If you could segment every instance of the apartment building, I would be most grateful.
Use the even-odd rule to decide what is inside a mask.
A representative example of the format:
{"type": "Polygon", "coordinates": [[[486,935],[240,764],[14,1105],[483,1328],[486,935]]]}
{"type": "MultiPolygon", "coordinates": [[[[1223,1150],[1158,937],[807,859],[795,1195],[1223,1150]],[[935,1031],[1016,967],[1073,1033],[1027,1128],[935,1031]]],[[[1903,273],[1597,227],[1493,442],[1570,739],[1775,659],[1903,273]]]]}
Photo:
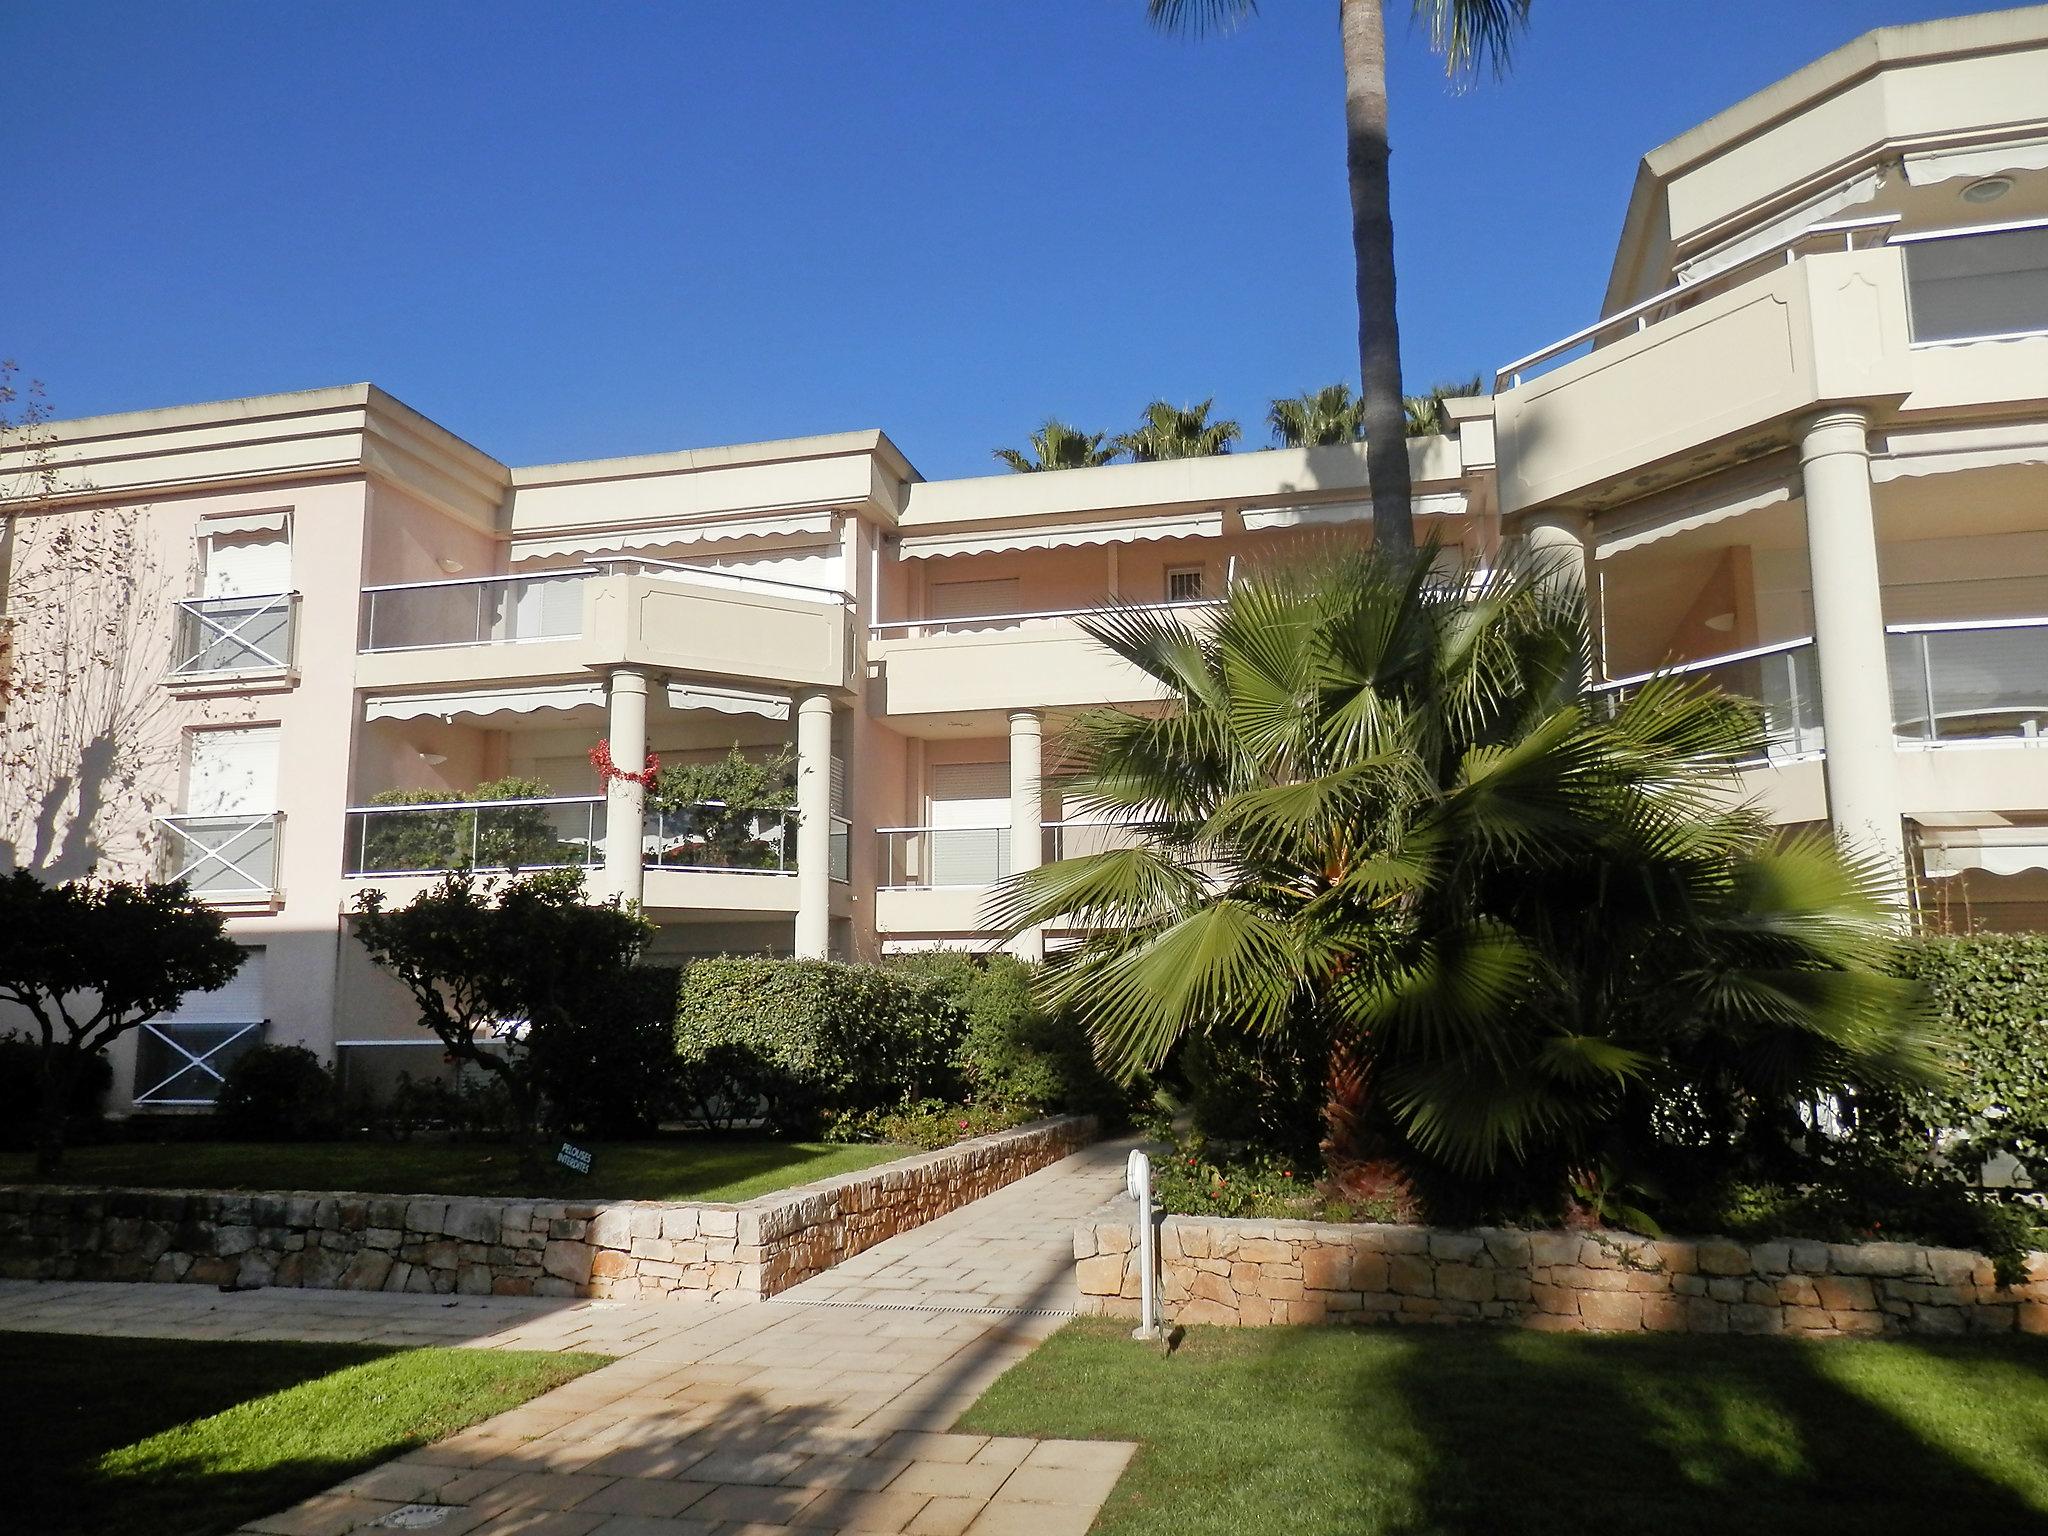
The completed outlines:
{"type": "MultiPolygon", "coordinates": [[[[1153,702],[1148,683],[1084,639],[1075,620],[1105,602],[1168,604],[1198,616],[1243,566],[1370,530],[1363,453],[1351,446],[929,482],[877,431],[570,464],[508,467],[369,385],[52,423],[38,466],[16,451],[6,567],[16,680],[57,669],[73,686],[10,691],[0,726],[31,747],[0,762],[0,853],[50,872],[180,873],[222,910],[251,957],[237,983],[147,1030],[117,1063],[118,1090],[140,1108],[206,1102],[229,1055],[256,1038],[303,1044],[377,1075],[422,1058],[409,1006],[348,935],[348,909],[366,887],[402,901],[450,867],[570,865],[653,920],[657,958],[742,950],[852,957],[990,941],[981,906],[992,881],[1109,837],[1045,789],[1063,722],[1083,708],[1153,702]],[[711,807],[649,805],[645,785],[592,767],[599,741],[618,767],[793,753],[794,807],[734,820],[711,807]]],[[[2048,926],[2048,198],[2048,6],[1870,33],[1644,158],[1599,321],[1500,369],[1491,395],[1452,403],[1447,433],[1409,443],[1419,529],[1481,561],[1516,539],[1582,568],[1599,619],[1606,686],[1679,665],[1760,702],[1771,742],[1746,784],[1782,823],[1825,823],[1906,873],[1933,917],[1956,926],[2048,926]]]]}

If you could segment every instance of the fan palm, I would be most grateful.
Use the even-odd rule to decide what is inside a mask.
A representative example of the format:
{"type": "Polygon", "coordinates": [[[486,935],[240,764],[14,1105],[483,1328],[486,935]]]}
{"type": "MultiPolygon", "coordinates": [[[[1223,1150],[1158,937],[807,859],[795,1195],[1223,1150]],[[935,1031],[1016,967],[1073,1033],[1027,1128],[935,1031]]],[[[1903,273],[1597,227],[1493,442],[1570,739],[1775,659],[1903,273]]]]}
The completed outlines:
{"type": "Polygon", "coordinates": [[[1479,396],[1483,391],[1483,381],[1478,375],[1465,380],[1434,383],[1426,394],[1404,397],[1403,405],[1406,422],[1406,435],[1410,438],[1443,434],[1449,423],[1444,407],[1446,399],[1479,396]]]}
{"type": "Polygon", "coordinates": [[[1033,472],[1098,466],[1111,462],[1122,449],[1104,433],[1085,433],[1052,418],[1048,418],[1040,430],[1030,435],[1031,455],[1009,448],[994,449],[994,456],[1015,472],[1033,472]]]}
{"type": "Polygon", "coordinates": [[[1236,420],[1209,421],[1213,398],[1192,407],[1177,408],[1162,400],[1154,400],[1146,409],[1143,423],[1136,431],[1118,436],[1116,445],[1139,463],[1225,454],[1242,433],[1236,420]]]}
{"type": "Polygon", "coordinates": [[[1363,435],[1361,410],[1348,385],[1338,382],[1319,390],[1271,402],[1268,417],[1275,442],[1284,447],[1313,447],[1332,446],[1358,441],[1363,435]]]}
{"type": "Polygon", "coordinates": [[[1892,942],[1881,878],[1812,838],[1785,842],[1733,793],[1735,766],[1761,748],[1761,726],[1750,708],[1700,685],[1660,678],[1621,700],[1585,693],[1579,681],[1588,643],[1582,598],[1509,560],[1490,575],[1436,573],[1431,549],[1395,558],[1374,550],[1241,579],[1200,628],[1157,609],[1107,610],[1084,624],[1092,638],[1160,684],[1172,702],[1164,714],[1093,713],[1071,729],[1069,804],[1130,829],[1132,846],[1046,865],[998,888],[995,915],[1017,929],[1057,922],[1088,935],[1042,973],[1045,1001],[1084,1020],[1105,1062],[1133,1071],[1155,1067],[1189,1037],[1279,1043],[1327,1067],[1326,1150],[1335,1166],[1383,1158],[1483,1178],[1567,1169],[1619,1126],[1647,1126],[1655,1095],[1687,1087],[1768,1099],[1925,1071],[1929,1055],[1907,995],[1881,972],[1892,942]]]}
{"type": "MultiPolygon", "coordinates": [[[[1339,0],[1339,20],[1345,79],[1345,113],[1362,389],[1361,402],[1377,543],[1392,552],[1413,549],[1414,539],[1402,403],[1390,186],[1384,0],[1339,0]]],[[[1506,68],[1514,41],[1526,23],[1532,0],[1412,0],[1412,15],[1427,28],[1431,45],[1454,77],[1467,75],[1488,60],[1498,72],[1506,68]]],[[[1148,17],[1164,30],[1196,34],[1232,27],[1257,15],[1257,0],[1147,0],[1148,17]]]]}

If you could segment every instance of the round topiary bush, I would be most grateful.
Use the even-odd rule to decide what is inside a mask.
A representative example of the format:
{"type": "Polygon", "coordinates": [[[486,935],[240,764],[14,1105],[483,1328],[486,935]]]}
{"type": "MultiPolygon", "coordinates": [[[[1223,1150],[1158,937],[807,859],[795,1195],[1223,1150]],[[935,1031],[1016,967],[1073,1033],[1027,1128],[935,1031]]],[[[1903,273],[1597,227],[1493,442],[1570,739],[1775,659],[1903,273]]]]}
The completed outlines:
{"type": "Polygon", "coordinates": [[[334,1077],[313,1052],[297,1046],[258,1046],[241,1055],[229,1069],[215,1108],[222,1129],[234,1137],[255,1140],[316,1139],[334,1134],[339,1124],[339,1102],[334,1077]]]}

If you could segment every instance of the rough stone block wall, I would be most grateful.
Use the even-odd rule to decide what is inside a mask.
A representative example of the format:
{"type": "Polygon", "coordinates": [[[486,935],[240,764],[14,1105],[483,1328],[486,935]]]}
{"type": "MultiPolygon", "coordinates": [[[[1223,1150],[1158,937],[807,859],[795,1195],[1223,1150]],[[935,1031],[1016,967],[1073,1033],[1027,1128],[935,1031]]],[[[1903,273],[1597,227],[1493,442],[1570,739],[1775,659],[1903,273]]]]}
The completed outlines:
{"type": "Polygon", "coordinates": [[[736,1204],[540,1201],[318,1193],[249,1194],[166,1190],[106,1190],[64,1186],[0,1186],[0,1276],[528,1296],[746,1299],[775,1294],[899,1232],[907,1231],[1065,1156],[1094,1137],[1093,1120],[1068,1116],[1006,1131],[838,1178],[736,1204]]]}
{"type": "MultiPolygon", "coordinates": [[[[1851,1245],[1798,1240],[1746,1244],[1724,1239],[1653,1240],[1620,1233],[1532,1232],[1503,1229],[1448,1231],[1409,1227],[1167,1217],[1160,1227],[1160,1292],[1168,1322],[1238,1326],[1339,1323],[1489,1323],[1556,1331],[1841,1335],[2048,1332],[2048,1253],[2031,1254],[2024,1284],[1998,1287],[1989,1260],[1974,1253],[1886,1242],[1851,1245]]],[[[1142,1270],[1132,1224],[1111,1212],[1079,1226],[1074,1240],[1083,1311],[1135,1317],[1142,1270]]]]}

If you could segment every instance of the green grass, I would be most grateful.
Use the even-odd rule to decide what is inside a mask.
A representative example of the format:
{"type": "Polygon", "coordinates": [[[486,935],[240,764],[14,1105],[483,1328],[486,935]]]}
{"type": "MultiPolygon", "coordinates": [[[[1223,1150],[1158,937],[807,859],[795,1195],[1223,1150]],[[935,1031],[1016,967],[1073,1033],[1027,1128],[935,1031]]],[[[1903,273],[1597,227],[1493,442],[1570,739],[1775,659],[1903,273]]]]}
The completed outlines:
{"type": "Polygon", "coordinates": [[[1570,1535],[1616,1530],[1668,1536],[2048,1531],[2048,1338],[1808,1342],[1720,1337],[1595,1338],[1486,1330],[1195,1329],[1170,1360],[1128,1339],[1128,1326],[1086,1320],[1070,1326],[997,1382],[957,1427],[974,1433],[1139,1440],[1143,1446],[1095,1527],[1095,1536],[1199,1536],[1257,1531],[1295,1536],[1570,1535]]]}
{"type": "MultiPolygon", "coordinates": [[[[329,1190],[384,1194],[434,1194],[602,1199],[740,1201],[780,1189],[862,1169],[907,1155],[910,1149],[891,1145],[680,1137],[657,1141],[588,1144],[595,1157],[588,1177],[552,1166],[538,1188],[518,1178],[515,1154],[502,1144],[419,1142],[236,1143],[232,1142],[124,1143],[76,1147],[66,1152],[61,1181],[88,1185],[235,1190],[329,1190]]],[[[0,1183],[32,1181],[32,1158],[26,1153],[0,1153],[0,1183]]]]}
{"type": "Polygon", "coordinates": [[[599,1356],[445,1349],[396,1350],[358,1345],[157,1340],[0,1333],[0,1462],[11,1468],[0,1527],[45,1536],[212,1536],[296,1502],[402,1452],[490,1417],[606,1362],[599,1356]]]}

